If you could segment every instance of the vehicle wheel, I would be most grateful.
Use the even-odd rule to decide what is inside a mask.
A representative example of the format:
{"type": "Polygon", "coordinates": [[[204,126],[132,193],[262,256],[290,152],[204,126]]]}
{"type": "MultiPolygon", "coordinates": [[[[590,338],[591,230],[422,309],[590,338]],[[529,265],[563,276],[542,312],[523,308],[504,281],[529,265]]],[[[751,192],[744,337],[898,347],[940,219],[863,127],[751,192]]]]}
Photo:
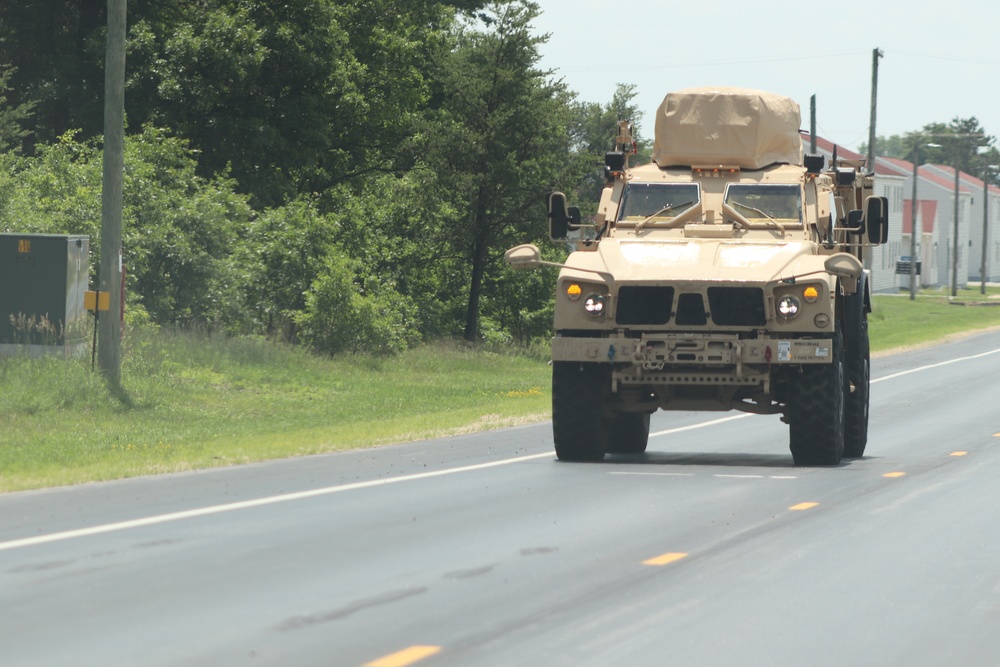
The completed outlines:
{"type": "Polygon", "coordinates": [[[845,395],[845,434],[844,457],[855,458],[863,456],[866,447],[868,434],[870,387],[870,347],[868,333],[867,315],[862,312],[856,341],[851,341],[851,349],[848,353],[845,368],[849,386],[845,395]]]}
{"type": "Polygon", "coordinates": [[[617,413],[608,423],[608,453],[636,454],[645,452],[647,448],[649,431],[650,413],[644,412],[640,413],[617,413]]]}
{"type": "Polygon", "coordinates": [[[800,375],[794,378],[788,392],[786,415],[789,426],[791,454],[796,465],[835,465],[840,462],[844,451],[845,413],[845,378],[843,338],[839,326],[832,341],[832,363],[804,366],[800,375]]]}
{"type": "Polygon", "coordinates": [[[610,366],[605,367],[597,364],[573,362],[554,362],[552,380],[552,416],[554,444],[557,457],[565,461],[602,461],[608,446],[608,425],[603,413],[604,404],[610,391],[610,366]]]}

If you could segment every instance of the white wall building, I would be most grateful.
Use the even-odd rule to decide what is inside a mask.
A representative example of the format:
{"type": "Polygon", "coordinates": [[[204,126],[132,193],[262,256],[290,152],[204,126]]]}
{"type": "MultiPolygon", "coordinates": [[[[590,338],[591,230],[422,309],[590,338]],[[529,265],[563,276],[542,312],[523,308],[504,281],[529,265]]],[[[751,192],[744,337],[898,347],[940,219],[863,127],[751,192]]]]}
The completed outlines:
{"type": "MultiPolygon", "coordinates": [[[[960,185],[967,187],[970,191],[970,207],[968,221],[968,236],[960,239],[960,245],[967,246],[969,255],[968,264],[968,280],[980,281],[982,277],[984,221],[983,203],[987,203],[987,231],[986,277],[989,282],[1000,280],[1000,238],[998,223],[1000,219],[1000,188],[989,186],[984,197],[984,181],[964,172],[960,172],[960,185]]],[[[943,165],[929,164],[925,167],[930,171],[949,180],[954,190],[954,168],[943,165]]]]}
{"type": "MultiPolygon", "coordinates": [[[[918,169],[917,199],[937,201],[937,211],[934,237],[938,246],[934,250],[934,268],[937,273],[936,286],[950,286],[954,253],[952,243],[955,234],[954,213],[955,191],[953,170],[950,179],[932,165],[923,165],[918,169]]],[[[975,194],[972,188],[960,181],[959,194],[958,248],[957,281],[960,287],[968,282],[970,274],[970,222],[973,216],[972,205],[975,194]]],[[[913,163],[897,158],[877,157],[876,162],[880,171],[890,171],[904,178],[904,198],[912,199],[912,187],[913,163]]],[[[908,248],[900,255],[908,255],[908,248]]]]}

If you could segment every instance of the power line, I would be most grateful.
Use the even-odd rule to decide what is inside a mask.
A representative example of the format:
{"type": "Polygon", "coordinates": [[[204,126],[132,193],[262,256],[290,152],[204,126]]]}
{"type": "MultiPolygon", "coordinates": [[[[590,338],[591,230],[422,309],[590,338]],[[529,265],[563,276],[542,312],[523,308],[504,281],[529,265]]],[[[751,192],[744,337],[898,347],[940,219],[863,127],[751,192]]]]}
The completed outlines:
{"type": "Polygon", "coordinates": [[[918,53],[902,51],[892,51],[893,54],[938,60],[960,62],[991,66],[992,67],[995,63],[991,61],[983,59],[965,58],[951,55],[935,54],[918,53]]]}
{"type": "MultiPolygon", "coordinates": [[[[698,67],[724,66],[742,64],[756,64],[761,63],[826,59],[832,57],[850,55],[862,55],[863,51],[842,51],[821,54],[815,53],[799,55],[789,55],[733,60],[723,60],[709,61],[703,60],[681,61],[672,60],[668,63],[651,65],[630,65],[628,70],[653,70],[698,67]]],[[[620,65],[602,65],[600,66],[559,68],[560,72],[567,71],[579,72],[586,71],[617,71],[621,69],[620,65]]]]}

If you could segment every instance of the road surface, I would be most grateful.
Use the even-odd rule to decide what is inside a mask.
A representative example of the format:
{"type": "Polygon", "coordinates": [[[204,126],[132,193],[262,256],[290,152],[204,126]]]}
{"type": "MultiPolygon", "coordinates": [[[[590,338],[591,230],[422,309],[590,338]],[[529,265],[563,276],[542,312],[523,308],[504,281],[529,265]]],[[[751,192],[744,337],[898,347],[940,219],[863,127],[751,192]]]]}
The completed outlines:
{"type": "Polygon", "coordinates": [[[868,455],[833,468],[795,468],[787,448],[787,429],[776,417],[721,413],[656,413],[647,455],[610,457],[602,464],[562,464],[553,458],[549,423],[466,436],[231,468],[0,496],[0,665],[128,665],[520,666],[529,665],[788,665],[1000,665],[1000,331],[931,348],[874,359],[868,455]]]}

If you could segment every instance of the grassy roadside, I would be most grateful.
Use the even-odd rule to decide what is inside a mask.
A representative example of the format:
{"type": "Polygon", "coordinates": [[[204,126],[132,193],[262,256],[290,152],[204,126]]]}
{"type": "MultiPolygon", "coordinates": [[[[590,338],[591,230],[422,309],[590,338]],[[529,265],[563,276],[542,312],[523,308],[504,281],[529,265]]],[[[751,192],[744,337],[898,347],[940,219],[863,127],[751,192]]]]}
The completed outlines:
{"type": "Polygon", "coordinates": [[[916,300],[910,301],[908,293],[874,296],[873,311],[869,321],[869,329],[873,353],[883,353],[901,348],[906,348],[938,341],[957,334],[1000,326],[1000,287],[988,286],[986,295],[981,295],[979,288],[958,290],[955,299],[949,299],[944,291],[931,291],[918,293],[916,300]]]}
{"type": "Polygon", "coordinates": [[[346,357],[331,359],[312,356],[301,350],[257,340],[211,340],[195,335],[151,331],[130,336],[123,363],[123,380],[128,396],[125,403],[111,397],[86,360],[13,358],[0,361],[0,492],[232,464],[375,445],[497,427],[546,418],[548,408],[548,366],[539,358],[486,352],[441,345],[420,348],[394,358],[346,357]]]}
{"type": "MultiPolygon", "coordinates": [[[[125,402],[111,397],[86,360],[0,358],[0,492],[192,469],[378,445],[547,419],[549,406],[549,369],[542,355],[488,352],[445,345],[426,346],[393,358],[352,357],[318,358],[300,350],[251,339],[225,340],[150,330],[128,336],[122,373],[127,394],[125,402]]],[[[924,344],[960,333],[1000,326],[1000,306],[951,306],[946,298],[930,294],[911,302],[906,296],[877,296],[870,326],[873,353],[924,344]]],[[[979,300],[978,290],[961,296],[961,300],[979,300]]]]}

